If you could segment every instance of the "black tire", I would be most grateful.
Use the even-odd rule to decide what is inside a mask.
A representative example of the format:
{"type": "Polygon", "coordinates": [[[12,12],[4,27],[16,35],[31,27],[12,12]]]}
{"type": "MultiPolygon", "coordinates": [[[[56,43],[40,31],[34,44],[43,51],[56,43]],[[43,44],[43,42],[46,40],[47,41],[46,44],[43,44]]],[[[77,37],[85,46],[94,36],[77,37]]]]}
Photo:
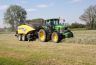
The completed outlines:
{"type": "Polygon", "coordinates": [[[18,40],[21,41],[22,41],[22,35],[18,35],[18,40]]]}
{"type": "Polygon", "coordinates": [[[31,39],[30,35],[31,36],[32,35],[28,34],[27,35],[27,40],[30,41],[31,39]]]}
{"type": "Polygon", "coordinates": [[[74,35],[71,31],[71,37],[74,37],[74,35]]]}
{"type": "Polygon", "coordinates": [[[47,35],[46,30],[42,29],[40,29],[38,33],[38,37],[40,41],[45,42],[47,41],[47,35]]]}
{"type": "Polygon", "coordinates": [[[53,32],[51,36],[51,40],[56,43],[59,43],[62,39],[62,35],[61,34],[57,32],[53,32]]]}

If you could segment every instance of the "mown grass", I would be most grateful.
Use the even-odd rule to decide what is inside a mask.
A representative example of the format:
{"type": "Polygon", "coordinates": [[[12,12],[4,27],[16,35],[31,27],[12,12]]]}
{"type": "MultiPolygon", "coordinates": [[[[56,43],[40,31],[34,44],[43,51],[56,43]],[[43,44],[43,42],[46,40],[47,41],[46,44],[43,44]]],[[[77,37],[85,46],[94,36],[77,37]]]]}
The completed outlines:
{"type": "Polygon", "coordinates": [[[90,31],[74,31],[75,37],[70,39],[66,39],[64,40],[60,43],[54,43],[50,41],[45,43],[43,42],[38,41],[38,40],[29,42],[25,41],[27,42],[22,42],[17,40],[14,36],[14,34],[0,34],[0,65],[96,65],[96,47],[95,43],[96,39],[95,36],[96,38],[96,31],[92,31],[94,30],[90,31]],[[80,40],[78,39],[83,39],[79,42],[76,41],[78,40],[80,40]],[[89,40],[87,39],[94,40],[89,42],[89,40]],[[85,39],[87,40],[82,40],[85,39]],[[88,45],[87,43],[88,41],[88,45]]]}
{"type": "Polygon", "coordinates": [[[73,31],[74,35],[74,38],[66,39],[63,40],[63,42],[70,43],[74,43],[78,44],[76,43],[83,44],[96,44],[96,30],[80,30],[76,31],[73,31]]]}

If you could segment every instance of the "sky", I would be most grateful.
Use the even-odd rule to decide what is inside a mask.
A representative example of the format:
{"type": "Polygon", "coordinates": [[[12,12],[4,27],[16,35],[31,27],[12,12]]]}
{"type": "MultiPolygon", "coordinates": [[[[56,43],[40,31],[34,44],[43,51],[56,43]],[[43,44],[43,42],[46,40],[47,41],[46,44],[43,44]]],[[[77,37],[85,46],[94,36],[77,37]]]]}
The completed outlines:
{"type": "Polygon", "coordinates": [[[46,19],[55,18],[61,17],[61,18],[65,19],[66,23],[72,23],[74,22],[85,23],[79,19],[80,15],[82,15],[87,8],[91,5],[96,5],[96,0],[0,0],[0,28],[6,27],[5,26],[3,22],[4,14],[5,13],[7,8],[11,5],[18,5],[25,9],[27,12],[27,19],[42,18],[46,19]]]}

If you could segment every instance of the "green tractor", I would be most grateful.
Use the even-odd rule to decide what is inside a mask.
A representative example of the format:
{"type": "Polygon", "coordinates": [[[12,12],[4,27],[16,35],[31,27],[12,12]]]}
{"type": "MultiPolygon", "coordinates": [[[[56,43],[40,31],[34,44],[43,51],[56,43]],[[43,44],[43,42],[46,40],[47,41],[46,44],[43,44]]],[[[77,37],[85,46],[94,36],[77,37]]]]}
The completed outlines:
{"type": "Polygon", "coordinates": [[[38,37],[40,41],[45,42],[51,40],[56,43],[60,42],[62,39],[67,38],[73,37],[73,33],[68,29],[69,28],[63,25],[65,24],[62,24],[61,20],[58,18],[54,19],[51,19],[45,20],[43,26],[41,26],[38,32],[38,37]]]}

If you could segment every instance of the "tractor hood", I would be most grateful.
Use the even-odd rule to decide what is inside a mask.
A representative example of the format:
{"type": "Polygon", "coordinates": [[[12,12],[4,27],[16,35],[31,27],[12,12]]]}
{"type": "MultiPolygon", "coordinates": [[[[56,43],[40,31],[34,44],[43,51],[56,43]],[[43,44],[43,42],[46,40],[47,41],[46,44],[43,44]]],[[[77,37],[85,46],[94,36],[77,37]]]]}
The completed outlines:
{"type": "Polygon", "coordinates": [[[68,29],[67,28],[66,26],[62,25],[56,25],[55,28],[55,30],[59,32],[66,38],[68,38],[73,37],[73,33],[68,29]]]}
{"type": "Polygon", "coordinates": [[[64,25],[56,25],[55,28],[56,30],[63,29],[64,29],[64,25]]]}
{"type": "Polygon", "coordinates": [[[65,30],[68,30],[67,27],[61,24],[62,25],[57,25],[54,27],[56,31],[59,31],[61,33],[65,33],[65,30]]]}

